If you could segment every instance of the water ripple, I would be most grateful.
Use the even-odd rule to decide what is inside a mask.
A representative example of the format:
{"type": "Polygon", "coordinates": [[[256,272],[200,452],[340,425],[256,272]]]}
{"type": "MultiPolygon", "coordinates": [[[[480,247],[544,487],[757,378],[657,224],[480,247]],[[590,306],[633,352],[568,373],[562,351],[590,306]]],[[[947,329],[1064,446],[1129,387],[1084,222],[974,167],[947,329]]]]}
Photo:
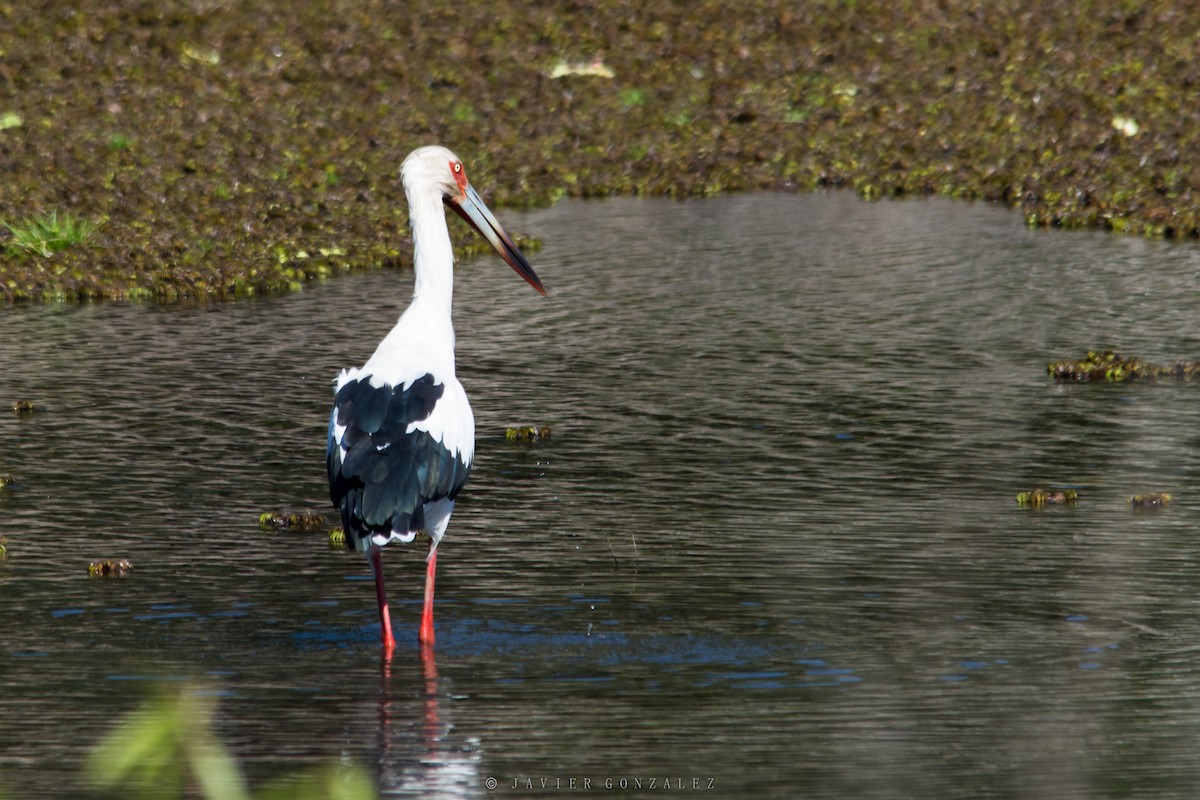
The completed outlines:
{"type": "Polygon", "coordinates": [[[1080,786],[1144,787],[1143,796],[1192,796],[1200,679],[1190,647],[1200,615],[1191,573],[1198,559],[1195,386],[1054,386],[1044,363],[1106,345],[1157,360],[1199,357],[1197,250],[1167,243],[1027,230],[1018,217],[991,207],[935,201],[868,204],[835,195],[754,195],[701,202],[624,200],[505,215],[506,226],[546,241],[533,260],[552,293],[540,299],[493,258],[462,263],[455,292],[460,373],[478,417],[477,462],[439,558],[437,681],[415,655],[423,560],[416,550],[389,549],[385,561],[401,654],[381,680],[371,578],[361,557],[328,548],[323,536],[259,531],[258,513],[283,508],[327,509],[322,448],[334,374],[365,359],[406,302],[411,275],[389,271],[345,277],[290,295],[195,309],[116,304],[7,308],[0,315],[0,402],[31,398],[49,409],[29,417],[0,414],[0,469],[20,482],[0,491],[0,526],[11,556],[0,568],[0,789],[6,796],[87,794],[61,774],[151,684],[197,678],[222,697],[222,726],[254,780],[278,776],[280,766],[347,758],[374,764],[382,786],[432,786],[441,763],[461,796],[481,795],[482,775],[715,773],[724,792],[758,796],[1024,796],[1080,786]],[[1015,506],[1014,493],[1038,484],[1077,488],[1080,505],[1037,513],[1015,506]],[[1161,514],[1131,514],[1127,495],[1152,489],[1177,496],[1161,514]],[[123,556],[136,566],[124,580],[89,579],[87,562],[123,556]],[[548,424],[552,438],[528,445],[504,441],[505,425],[548,424]]]}

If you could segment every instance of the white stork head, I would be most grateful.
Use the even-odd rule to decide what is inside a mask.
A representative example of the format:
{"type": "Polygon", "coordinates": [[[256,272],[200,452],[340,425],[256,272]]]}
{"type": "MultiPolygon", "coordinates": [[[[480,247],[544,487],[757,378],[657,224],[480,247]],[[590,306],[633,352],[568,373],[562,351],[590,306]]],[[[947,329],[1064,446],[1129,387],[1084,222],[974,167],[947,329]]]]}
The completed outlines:
{"type": "Polygon", "coordinates": [[[546,295],[546,290],[523,253],[519,250],[469,182],[462,161],[450,150],[442,146],[432,145],[419,148],[408,155],[401,167],[402,181],[412,209],[418,196],[430,193],[440,194],[442,201],[456,212],[487,240],[513,269],[542,295],[546,295]]]}

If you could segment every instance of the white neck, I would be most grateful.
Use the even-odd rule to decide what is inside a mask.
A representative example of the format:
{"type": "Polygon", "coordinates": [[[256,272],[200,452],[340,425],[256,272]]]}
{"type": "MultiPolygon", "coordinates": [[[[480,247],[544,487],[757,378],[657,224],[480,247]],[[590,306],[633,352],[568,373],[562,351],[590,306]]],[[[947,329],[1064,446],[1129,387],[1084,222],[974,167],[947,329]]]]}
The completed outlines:
{"type": "Polygon", "coordinates": [[[454,356],[455,340],[451,316],[453,285],[453,252],[440,193],[425,193],[409,199],[414,247],[414,285],[412,301],[391,331],[381,342],[362,370],[372,375],[372,385],[405,385],[431,371],[441,380],[454,379],[454,356]]]}
{"type": "Polygon", "coordinates": [[[433,193],[424,193],[409,199],[414,247],[414,271],[415,275],[413,304],[431,305],[443,314],[449,324],[453,291],[453,250],[446,220],[446,213],[440,195],[433,193]]]}

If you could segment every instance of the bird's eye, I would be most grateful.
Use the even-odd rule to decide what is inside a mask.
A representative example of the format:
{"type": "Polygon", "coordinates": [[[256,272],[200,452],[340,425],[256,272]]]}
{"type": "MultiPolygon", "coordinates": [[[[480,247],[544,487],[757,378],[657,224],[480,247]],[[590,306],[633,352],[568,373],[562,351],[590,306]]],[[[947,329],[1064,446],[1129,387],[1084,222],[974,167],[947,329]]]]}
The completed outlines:
{"type": "Polygon", "coordinates": [[[468,185],[468,180],[463,165],[461,161],[452,161],[450,164],[455,181],[460,190],[460,194],[465,195],[468,185]]]}

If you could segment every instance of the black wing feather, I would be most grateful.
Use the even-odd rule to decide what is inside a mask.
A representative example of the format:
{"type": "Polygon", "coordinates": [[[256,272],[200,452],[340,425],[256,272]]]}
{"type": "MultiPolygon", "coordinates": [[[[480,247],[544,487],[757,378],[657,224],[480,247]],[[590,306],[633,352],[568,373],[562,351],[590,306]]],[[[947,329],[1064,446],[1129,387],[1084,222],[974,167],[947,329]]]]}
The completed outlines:
{"type": "Polygon", "coordinates": [[[429,417],[446,388],[427,373],[402,390],[391,386],[373,387],[367,375],[345,383],[337,393],[330,424],[327,458],[331,501],[341,512],[348,548],[362,551],[364,540],[376,532],[420,530],[424,523],[423,504],[445,498],[454,499],[469,475],[469,467],[425,431],[407,432],[409,425],[429,417]],[[334,441],[335,423],[344,427],[341,442],[334,441]],[[343,446],[347,449],[343,459],[341,452],[343,446]]]}

